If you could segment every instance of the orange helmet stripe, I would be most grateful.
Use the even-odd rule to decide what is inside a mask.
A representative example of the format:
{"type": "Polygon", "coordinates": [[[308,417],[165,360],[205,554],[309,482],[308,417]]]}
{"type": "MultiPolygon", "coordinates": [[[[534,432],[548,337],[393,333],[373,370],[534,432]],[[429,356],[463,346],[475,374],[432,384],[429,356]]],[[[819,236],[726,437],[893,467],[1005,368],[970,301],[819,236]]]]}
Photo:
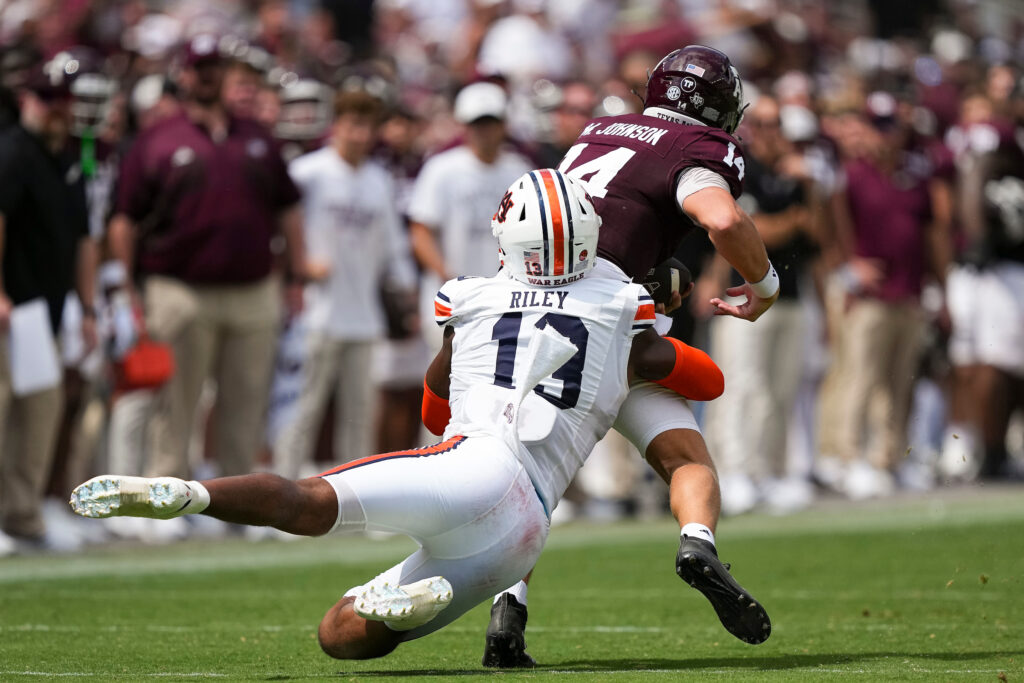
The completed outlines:
{"type": "Polygon", "coordinates": [[[543,180],[550,211],[553,234],[553,242],[552,247],[554,258],[554,268],[553,275],[558,276],[566,274],[565,263],[565,240],[563,222],[563,212],[554,180],[549,170],[541,170],[540,174],[543,180]]]}

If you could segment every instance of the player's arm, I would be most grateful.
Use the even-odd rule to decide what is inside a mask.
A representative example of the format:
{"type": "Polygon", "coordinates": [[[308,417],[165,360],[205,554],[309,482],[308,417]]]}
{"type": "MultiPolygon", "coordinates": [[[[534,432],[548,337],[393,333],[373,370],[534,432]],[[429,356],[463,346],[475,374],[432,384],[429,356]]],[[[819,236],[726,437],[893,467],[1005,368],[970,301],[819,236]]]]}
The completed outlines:
{"type": "Polygon", "coordinates": [[[302,209],[300,203],[297,202],[280,210],[278,217],[279,228],[285,239],[288,262],[289,272],[294,279],[299,282],[309,279],[317,279],[312,275],[322,276],[319,270],[311,267],[307,260],[307,254],[302,209]],[[311,274],[311,270],[316,272],[311,274]]]}
{"type": "Polygon", "coordinates": [[[6,331],[9,321],[10,315],[12,308],[12,304],[6,293],[3,283],[3,262],[5,235],[5,218],[3,213],[0,213],[0,332],[6,331]]]}
{"type": "Polygon", "coordinates": [[[928,227],[926,234],[929,258],[928,263],[937,282],[945,289],[947,272],[953,259],[952,221],[953,217],[953,206],[952,191],[948,182],[941,178],[933,178],[929,184],[929,192],[933,218],[928,227]]]}
{"type": "Polygon", "coordinates": [[[746,282],[742,286],[727,289],[726,293],[732,296],[746,295],[747,301],[739,306],[731,305],[717,298],[711,300],[716,315],[728,315],[752,321],[756,319],[774,303],[778,296],[779,284],[778,277],[768,259],[764,244],[751,219],[738,205],[728,190],[721,187],[714,186],[701,189],[682,199],[681,208],[692,220],[706,230],[717,252],[737,270],[746,282]]]}
{"type": "Polygon", "coordinates": [[[652,381],[672,390],[689,399],[705,401],[717,398],[724,390],[724,376],[720,369],[706,353],[671,337],[660,337],[653,328],[643,331],[634,337],[629,359],[630,374],[652,381]]]}
{"type": "Polygon", "coordinates": [[[454,336],[454,329],[449,325],[444,331],[442,346],[428,368],[424,380],[424,393],[421,411],[422,423],[435,435],[441,435],[451,418],[451,413],[448,401],[450,386],[450,379],[452,355],[452,340],[454,336]]]}
{"type": "Polygon", "coordinates": [[[423,223],[415,221],[410,221],[409,227],[410,245],[414,256],[421,267],[425,270],[435,273],[442,282],[450,279],[445,267],[444,260],[434,232],[430,227],[423,223]]]}

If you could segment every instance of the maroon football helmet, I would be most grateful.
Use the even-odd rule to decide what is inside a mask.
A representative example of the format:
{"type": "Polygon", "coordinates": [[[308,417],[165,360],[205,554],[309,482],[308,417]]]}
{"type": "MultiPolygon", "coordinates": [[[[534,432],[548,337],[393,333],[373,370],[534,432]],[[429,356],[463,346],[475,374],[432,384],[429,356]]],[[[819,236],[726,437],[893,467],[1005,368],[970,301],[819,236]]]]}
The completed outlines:
{"type": "Polygon", "coordinates": [[[724,53],[709,47],[698,45],[690,45],[670,53],[662,59],[649,76],[644,107],[656,107],[676,112],[731,134],[738,128],[744,110],[742,83],[737,71],[724,53]]]}

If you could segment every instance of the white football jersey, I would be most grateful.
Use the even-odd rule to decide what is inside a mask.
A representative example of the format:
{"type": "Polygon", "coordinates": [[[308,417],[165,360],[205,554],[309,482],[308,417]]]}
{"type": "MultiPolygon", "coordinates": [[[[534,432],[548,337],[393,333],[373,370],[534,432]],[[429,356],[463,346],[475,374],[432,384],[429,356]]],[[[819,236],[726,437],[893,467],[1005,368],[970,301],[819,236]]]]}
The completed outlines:
{"type": "Polygon", "coordinates": [[[594,446],[608,431],[628,390],[626,367],[633,336],[654,325],[654,302],[643,287],[627,281],[590,277],[559,287],[544,288],[527,285],[501,271],[492,278],[461,278],[444,283],[435,298],[435,319],[439,326],[452,325],[454,332],[450,392],[451,419],[444,436],[486,434],[506,438],[512,421],[517,421],[519,444],[512,443],[548,511],[552,510],[594,446]],[[529,393],[518,411],[503,410],[525,370],[526,352],[532,337],[548,325],[578,348],[576,354],[543,380],[529,393]]]}
{"type": "Polygon", "coordinates": [[[329,266],[329,275],[325,280],[311,283],[305,288],[305,319],[309,330],[328,334],[331,338],[356,341],[377,339],[385,333],[385,319],[379,289],[381,278],[386,276],[398,284],[411,288],[415,285],[415,272],[407,236],[396,208],[396,195],[390,173],[371,160],[353,168],[330,145],[295,159],[289,166],[289,174],[303,193],[304,233],[308,258],[329,266]]]}

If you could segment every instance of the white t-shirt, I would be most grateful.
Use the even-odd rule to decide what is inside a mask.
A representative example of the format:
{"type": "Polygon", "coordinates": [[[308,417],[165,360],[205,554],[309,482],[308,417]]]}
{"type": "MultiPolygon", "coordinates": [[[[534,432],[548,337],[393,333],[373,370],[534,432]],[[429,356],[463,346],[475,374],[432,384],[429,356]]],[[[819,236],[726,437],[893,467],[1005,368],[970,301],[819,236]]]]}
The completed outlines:
{"type": "Polygon", "coordinates": [[[330,272],[326,281],[309,284],[305,292],[306,324],[310,330],[324,332],[337,339],[361,340],[374,339],[384,335],[385,323],[379,292],[381,280],[385,275],[409,286],[414,285],[414,275],[407,236],[397,211],[392,178],[384,168],[370,161],[353,168],[332,147],[324,147],[294,160],[289,166],[289,173],[303,193],[302,203],[307,253],[310,260],[329,264],[330,272]]]}
{"type": "Polygon", "coordinates": [[[439,326],[453,325],[454,332],[450,392],[452,418],[443,437],[486,434],[509,440],[509,424],[517,423],[519,443],[508,443],[522,461],[548,511],[552,510],[598,440],[603,437],[611,426],[628,391],[626,368],[633,337],[654,324],[654,302],[643,287],[628,281],[589,276],[562,287],[536,287],[519,282],[502,271],[492,278],[462,278],[445,283],[435,297],[435,320],[439,326]],[[529,392],[518,413],[507,405],[529,368],[527,353],[532,336],[547,325],[571,341],[578,352],[529,392]]]}
{"type": "Polygon", "coordinates": [[[491,219],[510,184],[533,167],[519,154],[503,150],[493,164],[483,164],[467,146],[460,146],[436,155],[427,161],[416,180],[408,213],[411,220],[424,224],[438,231],[440,246],[448,271],[453,274],[490,277],[496,273],[499,266],[496,242],[491,233],[491,219]]]}

